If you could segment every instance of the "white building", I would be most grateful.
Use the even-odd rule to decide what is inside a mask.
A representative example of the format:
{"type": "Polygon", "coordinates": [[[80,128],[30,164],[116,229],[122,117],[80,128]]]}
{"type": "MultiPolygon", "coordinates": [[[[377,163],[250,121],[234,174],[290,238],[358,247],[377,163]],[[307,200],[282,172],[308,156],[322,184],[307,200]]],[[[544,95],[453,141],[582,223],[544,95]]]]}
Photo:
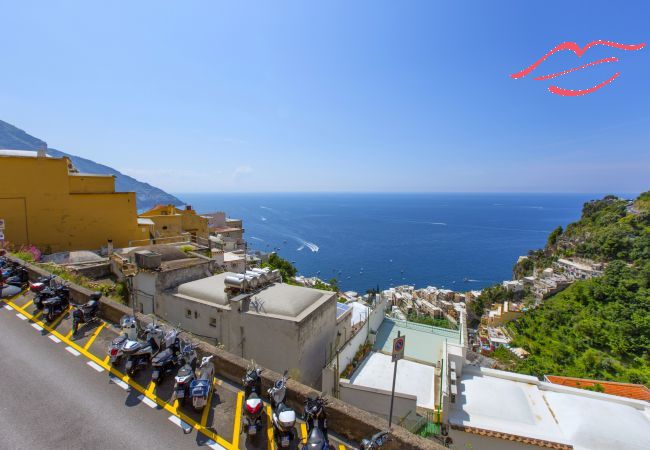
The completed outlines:
{"type": "Polygon", "coordinates": [[[615,449],[638,450],[647,449],[650,442],[650,403],[646,402],[543,382],[534,377],[490,369],[458,365],[459,371],[448,413],[448,427],[449,447],[458,449],[505,450],[541,448],[588,450],[611,450],[615,449]]]}
{"type": "Polygon", "coordinates": [[[214,339],[228,351],[247,359],[253,359],[258,363],[280,373],[287,369],[292,370],[292,377],[308,385],[319,386],[322,370],[327,362],[328,354],[332,354],[337,328],[336,295],[332,292],[274,282],[247,293],[233,292],[225,282],[226,277],[235,275],[231,273],[223,273],[183,284],[163,292],[156,302],[156,315],[200,337],[214,339]]]}

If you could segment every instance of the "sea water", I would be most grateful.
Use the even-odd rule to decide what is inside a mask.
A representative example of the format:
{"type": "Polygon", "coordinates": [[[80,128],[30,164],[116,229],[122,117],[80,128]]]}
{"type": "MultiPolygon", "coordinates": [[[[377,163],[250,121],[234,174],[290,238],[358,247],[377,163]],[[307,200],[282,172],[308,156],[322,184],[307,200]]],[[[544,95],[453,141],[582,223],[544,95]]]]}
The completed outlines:
{"type": "Polygon", "coordinates": [[[404,284],[422,287],[429,285],[460,291],[479,289],[512,277],[512,268],[519,256],[527,254],[529,250],[543,247],[550,231],[579,219],[583,203],[591,199],[602,198],[602,194],[360,194],[353,193],[267,194],[188,194],[176,194],[200,213],[223,211],[230,217],[243,219],[249,250],[275,251],[296,265],[300,274],[324,279],[337,278],[342,289],[363,292],[374,287],[384,288],[404,284]]]}

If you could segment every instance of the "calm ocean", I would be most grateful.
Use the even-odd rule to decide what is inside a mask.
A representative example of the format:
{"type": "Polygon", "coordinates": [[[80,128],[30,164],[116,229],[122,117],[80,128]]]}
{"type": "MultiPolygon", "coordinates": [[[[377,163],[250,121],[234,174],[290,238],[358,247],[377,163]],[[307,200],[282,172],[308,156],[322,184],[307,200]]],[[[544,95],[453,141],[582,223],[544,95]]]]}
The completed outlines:
{"type": "Polygon", "coordinates": [[[295,263],[302,275],[316,275],[325,280],[336,277],[343,289],[362,292],[378,285],[382,288],[400,284],[410,284],[420,287],[430,285],[462,291],[482,288],[511,277],[511,270],[518,256],[544,245],[549,232],[559,225],[565,226],[580,217],[582,205],[587,200],[601,198],[602,194],[318,194],[177,194],[200,213],[224,210],[229,217],[243,218],[246,237],[250,248],[267,251],[276,250],[283,257],[295,263]]]}

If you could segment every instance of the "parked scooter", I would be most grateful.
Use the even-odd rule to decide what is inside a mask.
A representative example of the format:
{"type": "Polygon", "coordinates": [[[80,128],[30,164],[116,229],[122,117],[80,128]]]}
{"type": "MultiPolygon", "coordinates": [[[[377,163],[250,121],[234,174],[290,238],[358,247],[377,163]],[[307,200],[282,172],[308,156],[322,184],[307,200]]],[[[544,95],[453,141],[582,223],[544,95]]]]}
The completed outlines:
{"type": "Polygon", "coordinates": [[[64,284],[59,285],[52,283],[53,285],[46,287],[38,292],[35,296],[33,302],[37,310],[42,310],[44,305],[44,301],[50,298],[59,297],[68,301],[70,295],[68,286],[64,284]]]}
{"type": "Polygon", "coordinates": [[[262,417],[263,403],[261,397],[261,374],[262,370],[253,365],[247,369],[247,372],[242,381],[244,388],[245,401],[244,410],[245,414],[244,425],[244,431],[250,436],[256,435],[262,428],[262,417]]]}
{"type": "Polygon", "coordinates": [[[212,389],[212,383],[214,375],[214,365],[211,361],[213,355],[202,358],[202,361],[196,375],[196,379],[190,383],[190,393],[192,400],[193,407],[197,410],[201,410],[206,406],[209,395],[212,389]]]}
{"type": "Polygon", "coordinates": [[[325,408],[326,400],[321,396],[314,398],[308,398],[305,402],[304,418],[307,423],[307,434],[308,436],[306,444],[301,448],[304,450],[327,450],[329,446],[325,408]]]}
{"type": "Polygon", "coordinates": [[[101,292],[96,292],[91,294],[88,302],[83,305],[72,304],[73,308],[72,314],[73,320],[72,331],[73,329],[73,336],[77,334],[80,323],[89,323],[98,319],[97,314],[99,310],[99,301],[101,297],[101,292]]]}
{"type": "Polygon", "coordinates": [[[20,288],[22,291],[28,287],[29,273],[27,269],[21,266],[17,267],[12,275],[8,277],[3,280],[4,284],[14,286],[20,288]]]}
{"type": "Polygon", "coordinates": [[[164,375],[170,372],[177,366],[180,347],[177,330],[171,330],[170,333],[173,332],[175,336],[169,338],[169,344],[155,355],[152,360],[152,381],[158,383],[161,381],[164,375]]]}
{"type": "Polygon", "coordinates": [[[286,394],[287,371],[285,371],[282,378],[276,381],[273,387],[268,390],[272,411],[272,422],[277,446],[283,448],[289,447],[294,439],[295,435],[294,427],[296,419],[296,414],[294,410],[284,403],[286,394]]]}
{"type": "Polygon", "coordinates": [[[388,439],[389,431],[380,431],[374,435],[369,439],[363,439],[361,443],[361,450],[374,450],[379,448],[383,446],[388,439]]]}
{"type": "Polygon", "coordinates": [[[127,340],[123,345],[122,350],[127,359],[125,367],[127,374],[131,376],[141,367],[147,365],[157,352],[175,343],[177,331],[173,330],[165,333],[159,325],[149,324],[145,330],[145,341],[137,340],[127,340]]]}
{"type": "Polygon", "coordinates": [[[30,291],[36,294],[40,293],[42,291],[46,288],[51,287],[51,285],[55,279],[55,275],[50,275],[46,276],[43,276],[34,281],[29,283],[29,287],[30,291]]]}
{"type": "Polygon", "coordinates": [[[69,293],[66,287],[66,293],[62,293],[61,295],[57,295],[45,299],[40,302],[42,304],[43,316],[47,322],[52,322],[55,318],[61,314],[66,311],[69,305],[69,293]]]}
{"type": "Polygon", "coordinates": [[[191,382],[195,380],[195,373],[197,358],[197,354],[195,350],[195,346],[191,344],[187,344],[182,347],[181,353],[178,358],[178,364],[180,367],[175,378],[174,391],[172,395],[172,402],[177,399],[180,399],[182,404],[185,404],[186,398],[190,396],[190,388],[191,382]]]}
{"type": "Polygon", "coordinates": [[[120,320],[120,326],[122,333],[118,337],[114,338],[109,346],[108,351],[110,364],[118,364],[123,355],[123,346],[128,341],[137,341],[137,324],[135,318],[129,315],[124,315],[120,320]]]}

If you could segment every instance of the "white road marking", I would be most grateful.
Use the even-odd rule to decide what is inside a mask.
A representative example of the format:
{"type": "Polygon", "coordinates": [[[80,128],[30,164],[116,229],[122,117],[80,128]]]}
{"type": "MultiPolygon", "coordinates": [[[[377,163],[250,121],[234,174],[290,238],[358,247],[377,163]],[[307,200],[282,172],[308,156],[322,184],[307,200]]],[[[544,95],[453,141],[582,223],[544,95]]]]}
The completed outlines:
{"type": "Polygon", "coordinates": [[[10,311],[14,309],[12,307],[8,305],[4,305],[4,307],[6,310],[10,310],[10,311]]]}
{"type": "Polygon", "coordinates": [[[92,361],[88,361],[86,364],[98,372],[100,372],[100,373],[104,371],[104,368],[103,368],[94,362],[92,361]]]}
{"type": "Polygon", "coordinates": [[[53,335],[50,335],[47,337],[55,343],[60,343],[61,341],[60,339],[53,335]]]}
{"type": "Polygon", "coordinates": [[[121,388],[125,390],[127,390],[129,389],[129,385],[125,382],[113,376],[110,377],[111,381],[112,382],[121,388]]]}
{"type": "Polygon", "coordinates": [[[188,430],[192,428],[191,426],[183,421],[178,417],[173,415],[170,415],[168,419],[173,423],[180,427],[184,430],[188,430]]]}
{"type": "Polygon", "coordinates": [[[207,442],[206,440],[206,445],[211,448],[217,450],[225,450],[225,447],[222,446],[214,441],[210,439],[207,442]]]}
{"type": "Polygon", "coordinates": [[[15,315],[20,318],[22,320],[27,320],[27,317],[22,314],[18,313],[15,315]]]}
{"type": "Polygon", "coordinates": [[[143,403],[153,409],[157,407],[157,404],[152,400],[142,394],[137,397],[142,403],[143,403]]]}
{"type": "Polygon", "coordinates": [[[41,326],[35,323],[32,323],[31,326],[37,330],[40,331],[44,330],[43,329],[41,326]]]}
{"type": "Polygon", "coordinates": [[[79,356],[81,354],[78,351],[73,348],[69,346],[67,346],[66,349],[67,351],[75,356],[79,356]]]}

